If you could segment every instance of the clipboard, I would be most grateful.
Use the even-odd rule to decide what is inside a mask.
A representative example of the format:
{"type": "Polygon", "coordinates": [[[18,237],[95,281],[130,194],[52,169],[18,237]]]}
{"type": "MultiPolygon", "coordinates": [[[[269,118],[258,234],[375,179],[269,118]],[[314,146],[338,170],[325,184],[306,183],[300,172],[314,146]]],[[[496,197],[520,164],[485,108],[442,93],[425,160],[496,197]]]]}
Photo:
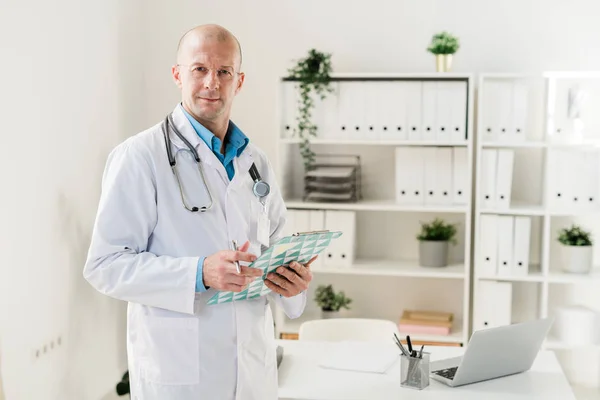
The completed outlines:
{"type": "Polygon", "coordinates": [[[249,299],[253,299],[267,295],[271,290],[265,285],[264,281],[267,275],[283,265],[288,265],[291,261],[296,261],[302,264],[306,263],[313,257],[321,253],[330,245],[331,241],[340,237],[343,232],[323,230],[324,231],[316,231],[296,233],[290,236],[283,237],[265,251],[253,262],[248,267],[263,269],[263,274],[261,278],[253,281],[243,292],[219,291],[210,298],[207,303],[209,305],[219,304],[249,299]]]}

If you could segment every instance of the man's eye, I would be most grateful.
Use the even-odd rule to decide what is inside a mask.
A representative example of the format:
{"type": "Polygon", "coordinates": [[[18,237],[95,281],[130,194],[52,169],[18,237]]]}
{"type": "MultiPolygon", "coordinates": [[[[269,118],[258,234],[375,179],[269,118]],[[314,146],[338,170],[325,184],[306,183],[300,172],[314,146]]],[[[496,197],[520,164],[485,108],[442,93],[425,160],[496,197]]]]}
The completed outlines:
{"type": "Polygon", "coordinates": [[[206,70],[206,68],[204,67],[197,67],[193,70],[201,72],[205,72],[206,70]]]}
{"type": "Polygon", "coordinates": [[[226,70],[221,70],[220,69],[219,74],[225,75],[229,75],[231,74],[230,71],[226,70]]]}

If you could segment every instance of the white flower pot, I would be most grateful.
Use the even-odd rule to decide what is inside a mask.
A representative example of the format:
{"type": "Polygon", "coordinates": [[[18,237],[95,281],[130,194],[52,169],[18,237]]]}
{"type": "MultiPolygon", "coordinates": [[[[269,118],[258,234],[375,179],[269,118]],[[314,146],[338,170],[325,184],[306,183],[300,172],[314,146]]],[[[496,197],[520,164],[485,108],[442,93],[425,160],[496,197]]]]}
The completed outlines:
{"type": "Polygon", "coordinates": [[[562,245],[561,253],[562,271],[569,273],[585,274],[589,273],[592,267],[592,254],[593,246],[570,246],[562,245]]]}
{"type": "Polygon", "coordinates": [[[338,318],[340,313],[339,311],[328,311],[322,310],[322,318],[325,319],[338,318]]]}

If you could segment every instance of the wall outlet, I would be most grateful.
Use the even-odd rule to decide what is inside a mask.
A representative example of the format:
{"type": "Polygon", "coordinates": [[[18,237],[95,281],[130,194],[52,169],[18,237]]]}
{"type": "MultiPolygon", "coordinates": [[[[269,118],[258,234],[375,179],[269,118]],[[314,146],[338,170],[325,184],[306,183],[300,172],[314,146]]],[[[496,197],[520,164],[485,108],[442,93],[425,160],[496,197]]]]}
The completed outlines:
{"type": "Polygon", "coordinates": [[[48,341],[46,343],[42,343],[39,347],[33,349],[33,355],[34,361],[41,359],[47,355],[52,353],[64,345],[64,341],[61,334],[58,337],[52,338],[48,341]]]}

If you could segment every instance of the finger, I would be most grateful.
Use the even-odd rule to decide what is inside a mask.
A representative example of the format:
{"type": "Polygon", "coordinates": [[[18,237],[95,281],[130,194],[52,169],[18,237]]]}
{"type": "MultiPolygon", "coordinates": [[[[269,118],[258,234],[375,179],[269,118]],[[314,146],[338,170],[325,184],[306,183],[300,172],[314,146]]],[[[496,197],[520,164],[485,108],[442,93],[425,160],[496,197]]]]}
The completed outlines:
{"type": "Polygon", "coordinates": [[[225,260],[230,261],[241,261],[252,262],[256,260],[256,255],[240,250],[236,251],[232,250],[230,251],[226,251],[225,258],[225,260]]]}
{"type": "Polygon", "coordinates": [[[243,252],[247,252],[249,248],[250,244],[249,240],[248,242],[247,240],[238,250],[243,252]]]}
{"type": "Polygon", "coordinates": [[[318,258],[318,255],[316,255],[308,261],[304,266],[307,268],[309,268],[312,263],[318,258]]]}
{"type": "Polygon", "coordinates": [[[267,279],[269,280],[278,286],[285,290],[291,290],[294,285],[294,284],[287,279],[279,275],[274,273],[271,273],[267,275],[267,279]]]}
{"type": "Polygon", "coordinates": [[[254,278],[245,276],[243,275],[239,275],[236,273],[232,274],[228,274],[225,278],[225,281],[229,284],[233,284],[243,286],[250,284],[253,280],[254,282],[254,278]]]}
{"type": "Polygon", "coordinates": [[[290,297],[291,293],[288,291],[275,284],[269,280],[265,280],[265,286],[266,286],[274,292],[282,295],[285,297],[290,297]]]}
{"type": "Polygon", "coordinates": [[[290,267],[298,276],[304,280],[308,280],[309,274],[308,268],[299,263],[294,261],[294,262],[290,263],[290,267]]]}
{"type": "Polygon", "coordinates": [[[289,281],[294,284],[299,284],[301,280],[301,277],[293,270],[289,268],[282,266],[278,268],[277,268],[276,272],[284,277],[289,281]]]}
{"type": "Polygon", "coordinates": [[[262,269],[252,267],[242,266],[241,267],[241,274],[246,276],[253,277],[261,277],[264,273],[262,269]]]}
{"type": "Polygon", "coordinates": [[[224,285],[223,290],[228,291],[230,291],[238,293],[246,289],[248,287],[244,285],[240,285],[229,283],[231,284],[228,284],[224,285]]]}

